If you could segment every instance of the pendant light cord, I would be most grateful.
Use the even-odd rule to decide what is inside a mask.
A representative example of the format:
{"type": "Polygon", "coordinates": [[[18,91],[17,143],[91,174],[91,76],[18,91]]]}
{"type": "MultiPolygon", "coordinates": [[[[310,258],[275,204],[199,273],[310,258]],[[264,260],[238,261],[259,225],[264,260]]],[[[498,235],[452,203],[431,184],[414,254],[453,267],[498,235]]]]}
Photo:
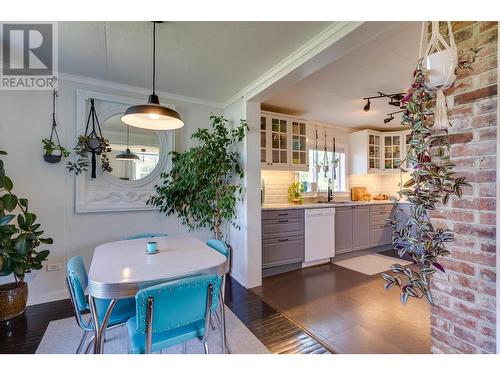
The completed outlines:
{"type": "Polygon", "coordinates": [[[129,149],[129,127],[127,124],[127,149],[129,149]]]}
{"type": "Polygon", "coordinates": [[[153,60],[152,71],[153,69],[152,76],[152,80],[153,80],[152,84],[153,90],[153,94],[156,94],[155,90],[156,86],[156,39],[156,23],[157,22],[153,21],[153,60]]]}

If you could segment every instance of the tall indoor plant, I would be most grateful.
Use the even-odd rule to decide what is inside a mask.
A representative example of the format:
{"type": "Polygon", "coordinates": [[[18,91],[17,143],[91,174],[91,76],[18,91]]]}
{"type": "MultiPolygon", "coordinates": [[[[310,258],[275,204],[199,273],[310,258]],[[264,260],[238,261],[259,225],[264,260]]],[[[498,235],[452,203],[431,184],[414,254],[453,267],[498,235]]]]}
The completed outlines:
{"type": "Polygon", "coordinates": [[[408,221],[402,224],[400,217],[401,209],[395,210],[390,221],[393,228],[393,246],[401,256],[408,254],[416,267],[405,267],[397,263],[391,267],[392,274],[385,273],[382,275],[386,282],[385,289],[396,286],[401,290],[400,298],[403,304],[411,297],[418,298],[426,298],[431,305],[433,301],[430,285],[430,276],[437,271],[445,272],[444,268],[439,262],[439,258],[449,254],[445,244],[454,240],[454,235],[452,230],[434,227],[431,220],[431,213],[439,203],[446,204],[451,196],[461,197],[463,186],[470,186],[464,177],[455,177],[453,170],[454,165],[450,159],[450,147],[447,141],[447,130],[443,128],[441,133],[433,130],[434,118],[433,110],[435,95],[425,87],[426,71],[419,65],[415,71],[413,84],[401,102],[405,109],[402,124],[411,127],[410,147],[404,160],[400,163],[402,171],[406,171],[402,166],[407,162],[413,166],[410,179],[405,182],[399,196],[412,204],[408,221]]]}
{"type": "MultiPolygon", "coordinates": [[[[46,260],[49,254],[49,250],[35,251],[40,244],[52,244],[52,239],[42,237],[43,232],[40,228],[40,224],[36,223],[36,215],[28,211],[28,199],[17,197],[13,192],[13,182],[5,173],[3,160],[0,159],[0,276],[8,276],[12,274],[15,282],[0,285],[0,321],[12,318],[23,313],[25,309],[28,295],[28,289],[24,276],[32,270],[38,270],[42,268],[42,262],[46,260]]],[[[0,155],[6,155],[5,151],[0,151],[0,155]]]]}
{"type": "Polygon", "coordinates": [[[246,122],[242,120],[238,126],[228,127],[228,120],[221,116],[214,115],[210,117],[211,129],[198,129],[191,137],[198,141],[198,145],[180,153],[172,152],[172,170],[161,174],[162,183],[156,186],[156,193],[147,203],[159,207],[161,212],[168,214],[177,214],[183,224],[191,229],[202,228],[208,228],[213,232],[214,238],[221,240],[225,237],[222,228],[224,224],[229,223],[235,227],[239,227],[236,222],[237,204],[241,197],[244,187],[234,179],[243,178],[244,174],[240,161],[240,155],[235,149],[236,145],[243,140],[248,128],[246,122]]]}

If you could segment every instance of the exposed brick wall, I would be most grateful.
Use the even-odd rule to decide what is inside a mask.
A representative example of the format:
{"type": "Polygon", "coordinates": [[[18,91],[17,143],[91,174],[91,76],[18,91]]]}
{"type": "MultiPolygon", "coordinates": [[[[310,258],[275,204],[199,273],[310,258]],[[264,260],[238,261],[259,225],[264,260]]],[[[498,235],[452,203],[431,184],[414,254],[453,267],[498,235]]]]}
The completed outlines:
{"type": "Polygon", "coordinates": [[[451,125],[450,134],[452,161],[456,163],[457,175],[465,175],[473,186],[466,189],[461,200],[453,199],[444,207],[439,208],[433,215],[434,225],[452,228],[457,238],[450,246],[451,255],[442,261],[447,274],[436,273],[432,280],[433,295],[438,306],[431,309],[432,351],[436,353],[494,353],[496,349],[496,229],[496,163],[497,111],[497,40],[498,22],[452,22],[453,30],[458,49],[466,50],[473,46],[482,47],[472,70],[462,70],[454,86],[446,92],[451,125]]]}

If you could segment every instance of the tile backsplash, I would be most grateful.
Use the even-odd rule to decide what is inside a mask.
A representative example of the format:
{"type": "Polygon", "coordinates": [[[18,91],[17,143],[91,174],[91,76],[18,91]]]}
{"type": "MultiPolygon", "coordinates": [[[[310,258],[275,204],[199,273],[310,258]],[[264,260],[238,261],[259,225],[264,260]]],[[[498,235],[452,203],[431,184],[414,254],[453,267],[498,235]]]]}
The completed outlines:
{"type": "MultiPolygon", "coordinates": [[[[399,173],[394,174],[380,175],[371,174],[359,175],[349,175],[349,187],[355,187],[362,186],[366,187],[368,192],[373,195],[380,194],[396,195],[396,194],[400,189],[399,184],[400,186],[401,177],[399,173]]],[[[403,183],[408,179],[408,175],[403,173],[402,179],[403,183]]]]}
{"type": "MultiPolygon", "coordinates": [[[[261,170],[261,179],[264,180],[265,190],[265,204],[279,204],[288,202],[288,188],[291,183],[295,182],[295,173],[291,171],[261,170]]],[[[399,186],[401,177],[397,172],[396,174],[380,175],[371,174],[361,175],[349,175],[349,188],[355,186],[362,186],[366,187],[369,193],[373,195],[380,194],[396,195],[397,191],[400,190],[399,186]]],[[[402,175],[403,183],[409,178],[407,174],[402,175]]]]}
{"type": "Polygon", "coordinates": [[[261,172],[261,179],[264,180],[265,190],[265,204],[271,204],[288,203],[288,189],[289,185],[295,182],[295,173],[291,171],[263,170],[261,172]]]}

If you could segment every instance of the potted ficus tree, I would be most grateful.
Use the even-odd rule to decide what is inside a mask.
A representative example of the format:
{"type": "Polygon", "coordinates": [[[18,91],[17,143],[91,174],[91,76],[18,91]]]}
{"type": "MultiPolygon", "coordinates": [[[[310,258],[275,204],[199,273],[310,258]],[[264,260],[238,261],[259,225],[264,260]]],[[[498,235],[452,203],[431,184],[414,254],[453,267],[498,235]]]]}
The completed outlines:
{"type": "MultiPolygon", "coordinates": [[[[52,244],[52,239],[42,237],[43,232],[40,228],[40,224],[36,223],[36,215],[28,211],[28,200],[24,198],[18,198],[13,192],[13,181],[5,175],[3,160],[0,159],[0,276],[14,275],[14,282],[0,285],[0,321],[10,319],[23,313],[26,307],[28,292],[28,287],[24,276],[34,270],[42,269],[42,262],[46,260],[49,254],[48,250],[39,251],[35,250],[40,244],[52,244]]],[[[6,155],[5,151],[0,151],[0,155],[6,155]]]]}
{"type": "Polygon", "coordinates": [[[211,115],[210,120],[212,129],[198,129],[191,137],[200,143],[182,153],[172,152],[172,171],[161,174],[162,184],[155,186],[156,194],[148,200],[148,204],[156,206],[166,215],[177,214],[183,224],[191,229],[202,228],[209,228],[213,233],[214,238],[224,240],[223,225],[228,223],[238,228],[236,221],[237,204],[241,197],[243,190],[243,186],[235,181],[235,178],[243,178],[244,173],[240,163],[240,157],[238,152],[234,150],[234,146],[243,140],[248,128],[246,122],[242,120],[238,126],[228,127],[228,120],[221,116],[211,115]]]}

